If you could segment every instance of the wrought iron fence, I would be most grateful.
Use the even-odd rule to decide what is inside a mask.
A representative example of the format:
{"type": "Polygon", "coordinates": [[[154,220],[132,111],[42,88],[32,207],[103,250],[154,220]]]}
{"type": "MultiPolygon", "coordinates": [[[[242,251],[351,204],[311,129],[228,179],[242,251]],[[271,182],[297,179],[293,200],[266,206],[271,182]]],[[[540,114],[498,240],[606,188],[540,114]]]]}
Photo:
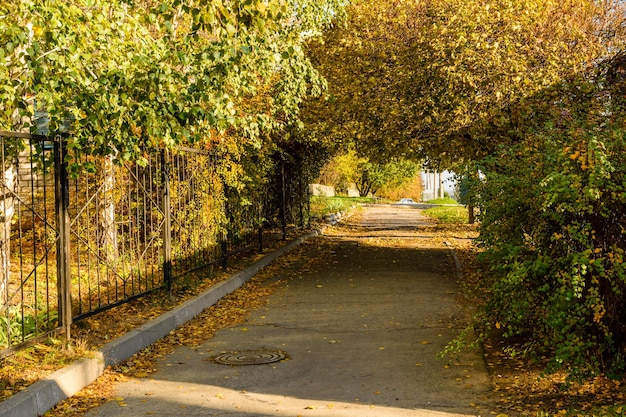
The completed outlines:
{"type": "Polygon", "coordinates": [[[56,267],[58,232],[56,213],[55,182],[55,171],[50,163],[53,159],[52,144],[43,137],[17,133],[0,132],[0,221],[0,325],[0,348],[6,350],[38,335],[51,332],[59,327],[59,299],[57,289],[59,285],[56,267]]]}
{"type": "MultiPolygon", "coordinates": [[[[299,221],[293,209],[287,209],[286,191],[279,192],[271,187],[255,196],[245,196],[250,204],[242,205],[238,194],[226,188],[218,172],[218,158],[208,152],[186,148],[148,153],[146,165],[114,163],[113,158],[73,155],[76,160],[93,168],[74,178],[69,176],[65,165],[59,162],[65,160],[64,138],[0,131],[0,346],[0,357],[31,340],[48,336],[53,332],[65,332],[69,338],[69,324],[161,288],[171,288],[173,280],[190,272],[214,264],[225,264],[229,256],[249,248],[262,248],[264,239],[285,235],[288,210],[293,224],[305,224],[301,205],[299,221]],[[268,213],[284,212],[280,233],[270,227],[268,213]]],[[[285,184],[284,170],[277,173],[277,183],[285,184]]]]}

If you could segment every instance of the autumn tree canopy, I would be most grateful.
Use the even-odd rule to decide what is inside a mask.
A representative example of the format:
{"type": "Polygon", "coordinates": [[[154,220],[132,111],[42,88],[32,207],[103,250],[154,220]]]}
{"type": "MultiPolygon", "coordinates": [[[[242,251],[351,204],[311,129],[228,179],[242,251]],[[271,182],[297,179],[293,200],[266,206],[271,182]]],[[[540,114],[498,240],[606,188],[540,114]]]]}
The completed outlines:
{"type": "Polygon", "coordinates": [[[363,155],[384,160],[396,156],[424,159],[435,168],[450,167],[465,175],[469,201],[481,207],[479,241],[484,248],[483,265],[490,289],[475,329],[484,335],[495,329],[524,343],[511,346],[511,351],[547,362],[549,370],[564,369],[574,376],[603,374],[621,378],[626,371],[626,272],[624,268],[626,219],[626,190],[623,182],[626,150],[624,88],[625,57],[624,6],[622,1],[558,0],[538,1],[516,0],[422,0],[384,1],[376,2],[354,1],[348,9],[348,24],[334,28],[321,42],[311,42],[312,58],[328,81],[329,95],[308,105],[307,124],[319,137],[347,142],[363,155]]]}
{"type": "Polygon", "coordinates": [[[585,0],[551,1],[513,1],[407,0],[408,1],[353,2],[349,8],[349,23],[333,30],[323,40],[312,45],[312,58],[328,81],[331,93],[324,100],[311,104],[307,116],[311,127],[322,136],[354,142],[364,154],[385,158],[391,155],[424,158],[448,166],[486,155],[499,144],[515,141],[517,125],[523,122],[519,107],[520,100],[541,93],[544,89],[568,76],[584,71],[617,42],[598,22],[609,25],[612,9],[604,3],[585,0]]]}
{"type": "Polygon", "coordinates": [[[270,134],[297,122],[299,104],[306,96],[319,94],[325,83],[304,53],[303,42],[317,36],[344,14],[341,0],[289,1],[276,0],[198,1],[165,0],[111,1],[90,0],[44,1],[18,0],[0,4],[0,123],[0,129],[28,129],[36,106],[49,114],[51,133],[58,132],[64,122],[71,121],[72,147],[86,154],[114,154],[121,160],[142,160],[142,148],[169,146],[182,143],[197,144],[210,148],[224,146],[230,151],[247,146],[259,149],[270,134]]]}

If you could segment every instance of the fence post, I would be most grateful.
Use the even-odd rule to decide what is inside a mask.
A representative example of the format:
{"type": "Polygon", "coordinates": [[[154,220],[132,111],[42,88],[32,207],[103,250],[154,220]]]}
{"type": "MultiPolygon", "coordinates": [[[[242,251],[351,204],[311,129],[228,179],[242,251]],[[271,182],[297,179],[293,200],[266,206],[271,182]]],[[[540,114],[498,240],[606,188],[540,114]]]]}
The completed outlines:
{"type": "Polygon", "coordinates": [[[224,270],[228,268],[228,241],[230,237],[229,228],[229,224],[232,220],[230,213],[229,206],[229,191],[228,187],[224,182],[223,194],[224,192],[224,215],[227,220],[226,230],[222,232],[222,239],[220,243],[221,247],[222,255],[222,266],[224,270]]]}
{"type": "MultiPolygon", "coordinates": [[[[259,201],[258,209],[257,212],[259,225],[258,223],[258,236],[259,248],[259,252],[263,252],[264,247],[263,236],[263,220],[262,205],[261,201],[259,201]]],[[[261,194],[259,194],[259,200],[262,200],[261,199],[261,194]]]]}
{"type": "Polygon", "coordinates": [[[57,218],[58,239],[56,243],[57,255],[57,275],[58,297],[59,321],[64,333],[65,338],[69,341],[71,337],[72,311],[71,276],[70,271],[70,231],[69,208],[69,184],[66,159],[67,151],[65,145],[65,138],[61,136],[55,136],[54,142],[55,203],[57,218]]]}
{"type": "Polygon", "coordinates": [[[161,166],[163,185],[163,189],[162,208],[164,217],[163,232],[163,268],[164,282],[170,297],[172,296],[172,269],[171,246],[171,199],[168,164],[166,156],[166,149],[161,149],[161,166]]]}
{"type": "Polygon", "coordinates": [[[304,195],[303,184],[303,172],[299,172],[298,181],[298,190],[299,212],[300,216],[299,223],[300,227],[303,228],[305,227],[304,212],[304,203],[303,199],[304,195]]]}
{"type": "Polygon", "coordinates": [[[282,240],[286,240],[286,195],[285,172],[285,165],[284,161],[281,161],[281,176],[282,198],[281,211],[282,217],[281,215],[282,231],[282,240]]]}

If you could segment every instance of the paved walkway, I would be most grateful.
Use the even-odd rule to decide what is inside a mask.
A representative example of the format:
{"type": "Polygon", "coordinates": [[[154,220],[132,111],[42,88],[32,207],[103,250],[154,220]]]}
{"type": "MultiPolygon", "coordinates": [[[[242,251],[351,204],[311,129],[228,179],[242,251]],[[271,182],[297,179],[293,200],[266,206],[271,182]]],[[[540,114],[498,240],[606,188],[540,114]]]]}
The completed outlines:
{"type": "MultiPolygon", "coordinates": [[[[286,285],[270,297],[267,307],[253,312],[246,324],[222,330],[198,349],[180,348],[159,363],[157,372],[149,378],[133,380],[118,386],[116,395],[124,400],[110,402],[90,412],[87,416],[198,416],[269,417],[295,416],[352,417],[489,415],[489,380],[480,351],[468,352],[452,363],[436,359],[436,355],[465,325],[465,314],[455,301],[455,265],[448,249],[430,247],[419,227],[428,224],[417,209],[372,207],[363,212],[358,225],[331,230],[321,243],[333,247],[327,260],[304,269],[288,268],[281,277],[287,280],[286,285]],[[263,350],[252,358],[256,360],[284,352],[290,359],[269,364],[246,366],[230,366],[212,362],[209,358],[221,352],[263,350]]],[[[234,355],[233,360],[246,359],[241,355],[234,355]]]]}

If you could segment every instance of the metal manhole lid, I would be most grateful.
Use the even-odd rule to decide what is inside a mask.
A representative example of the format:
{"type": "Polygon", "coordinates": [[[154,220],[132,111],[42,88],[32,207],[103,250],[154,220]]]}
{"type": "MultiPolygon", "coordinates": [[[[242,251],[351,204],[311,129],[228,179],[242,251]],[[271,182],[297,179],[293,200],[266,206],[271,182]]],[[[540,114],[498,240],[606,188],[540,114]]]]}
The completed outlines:
{"type": "Polygon", "coordinates": [[[226,352],[211,357],[210,360],[218,364],[230,365],[233,366],[256,365],[268,364],[278,362],[284,360],[289,359],[289,355],[286,352],[278,350],[264,350],[250,350],[226,352]]]}

